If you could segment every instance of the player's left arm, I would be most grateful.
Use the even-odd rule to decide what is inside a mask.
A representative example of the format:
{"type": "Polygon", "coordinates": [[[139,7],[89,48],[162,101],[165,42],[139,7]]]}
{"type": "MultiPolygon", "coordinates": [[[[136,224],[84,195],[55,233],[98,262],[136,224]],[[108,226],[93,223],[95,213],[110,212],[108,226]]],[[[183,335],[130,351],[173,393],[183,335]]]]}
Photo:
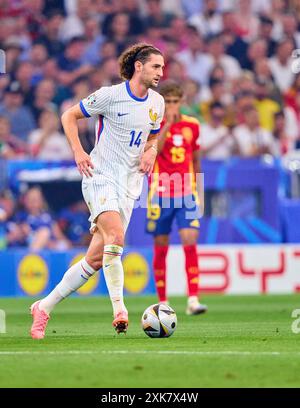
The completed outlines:
{"type": "Polygon", "coordinates": [[[157,153],[157,135],[155,134],[149,134],[145,147],[144,152],[141,159],[140,167],[140,171],[144,173],[151,173],[156,159],[157,153]]]}

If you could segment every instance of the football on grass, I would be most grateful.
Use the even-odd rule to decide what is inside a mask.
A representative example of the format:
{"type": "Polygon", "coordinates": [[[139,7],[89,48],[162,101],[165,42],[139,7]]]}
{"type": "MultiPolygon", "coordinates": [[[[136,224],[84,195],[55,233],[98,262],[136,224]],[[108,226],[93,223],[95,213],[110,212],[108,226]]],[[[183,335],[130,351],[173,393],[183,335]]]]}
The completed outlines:
{"type": "Polygon", "coordinates": [[[142,327],[144,331],[149,337],[154,338],[159,338],[168,337],[172,335],[176,329],[177,325],[177,317],[175,311],[169,306],[165,304],[155,304],[148,307],[144,312],[142,316],[142,327]]]}

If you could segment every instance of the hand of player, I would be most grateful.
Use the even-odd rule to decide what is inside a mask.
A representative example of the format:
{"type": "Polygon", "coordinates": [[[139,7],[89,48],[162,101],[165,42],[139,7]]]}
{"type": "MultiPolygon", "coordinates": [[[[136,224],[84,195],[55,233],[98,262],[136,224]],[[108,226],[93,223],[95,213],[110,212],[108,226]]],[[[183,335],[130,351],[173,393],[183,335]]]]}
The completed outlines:
{"type": "Polygon", "coordinates": [[[139,170],[144,173],[148,173],[149,174],[152,172],[154,164],[156,159],[156,155],[157,155],[154,149],[153,148],[149,148],[146,152],[144,152],[141,159],[140,168],[139,170]]]}
{"type": "Polygon", "coordinates": [[[167,122],[170,126],[171,125],[179,121],[180,117],[180,114],[177,107],[176,108],[170,107],[168,107],[166,111],[165,118],[166,116],[166,124],[167,122]]]}
{"type": "Polygon", "coordinates": [[[79,171],[81,175],[84,175],[88,177],[92,177],[93,175],[91,169],[95,168],[94,167],[90,157],[84,150],[79,150],[81,151],[76,151],[74,154],[75,161],[79,171]]]}

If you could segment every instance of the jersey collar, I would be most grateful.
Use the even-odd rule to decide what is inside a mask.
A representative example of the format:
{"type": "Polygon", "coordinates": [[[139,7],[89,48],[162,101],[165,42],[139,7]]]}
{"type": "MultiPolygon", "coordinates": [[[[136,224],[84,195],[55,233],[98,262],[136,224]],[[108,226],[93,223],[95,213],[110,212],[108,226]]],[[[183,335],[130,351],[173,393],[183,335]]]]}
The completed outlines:
{"type": "Polygon", "coordinates": [[[126,85],[126,89],[128,93],[131,98],[137,101],[142,102],[146,101],[148,97],[148,92],[147,94],[144,98],[140,98],[134,95],[131,90],[130,87],[130,85],[128,79],[125,83],[126,85]]]}

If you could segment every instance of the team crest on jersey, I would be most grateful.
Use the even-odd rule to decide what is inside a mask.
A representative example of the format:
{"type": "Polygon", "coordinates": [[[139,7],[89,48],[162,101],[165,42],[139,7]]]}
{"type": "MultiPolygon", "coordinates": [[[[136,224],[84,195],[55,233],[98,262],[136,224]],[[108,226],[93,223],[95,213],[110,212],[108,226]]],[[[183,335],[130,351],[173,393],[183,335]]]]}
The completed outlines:
{"type": "Polygon", "coordinates": [[[96,102],[96,94],[94,93],[90,95],[87,98],[87,105],[90,106],[94,105],[96,102]]]}
{"type": "Polygon", "coordinates": [[[180,134],[174,134],[173,137],[173,144],[178,147],[183,145],[183,136],[180,134]]]}
{"type": "Polygon", "coordinates": [[[157,120],[158,114],[156,112],[155,113],[151,107],[149,110],[149,116],[151,120],[151,122],[154,122],[154,124],[157,120]]]}

